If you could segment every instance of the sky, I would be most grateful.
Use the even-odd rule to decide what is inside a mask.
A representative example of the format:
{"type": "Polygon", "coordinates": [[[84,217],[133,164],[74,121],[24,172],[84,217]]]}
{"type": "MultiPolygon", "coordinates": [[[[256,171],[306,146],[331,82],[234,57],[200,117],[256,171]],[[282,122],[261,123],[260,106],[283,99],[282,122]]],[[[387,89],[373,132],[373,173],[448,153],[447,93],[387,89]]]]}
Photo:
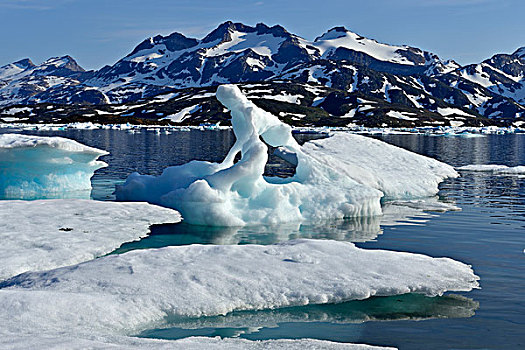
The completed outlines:
{"type": "Polygon", "coordinates": [[[290,32],[312,41],[332,27],[341,25],[356,33],[385,43],[411,45],[437,54],[443,59],[453,59],[462,64],[477,63],[497,53],[512,53],[519,47],[525,46],[525,0],[324,0],[320,1],[300,0],[279,1],[261,0],[224,0],[220,1],[184,0],[0,0],[0,66],[27,57],[37,64],[51,57],[70,55],[85,69],[98,69],[107,64],[112,64],[132,51],[135,46],[146,38],[159,34],[166,35],[176,31],[190,37],[202,38],[219,24],[227,20],[252,25],[261,22],[271,25],[280,24],[290,32]]]}

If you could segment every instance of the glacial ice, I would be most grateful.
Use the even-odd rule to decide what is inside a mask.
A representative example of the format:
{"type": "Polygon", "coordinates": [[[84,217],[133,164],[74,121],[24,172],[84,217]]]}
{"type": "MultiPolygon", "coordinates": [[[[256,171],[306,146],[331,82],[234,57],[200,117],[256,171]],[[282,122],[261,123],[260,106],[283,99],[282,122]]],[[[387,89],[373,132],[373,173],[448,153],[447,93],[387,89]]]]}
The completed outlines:
{"type": "Polygon", "coordinates": [[[97,169],[107,166],[103,161],[97,161],[97,157],[109,154],[105,151],[83,145],[75,141],[59,137],[46,137],[17,134],[0,134],[0,199],[22,199],[74,197],[79,198],[89,198],[91,186],[90,178],[97,169]]]}
{"type": "Polygon", "coordinates": [[[38,330],[43,333],[57,333],[71,328],[77,333],[127,335],[162,326],[168,317],[193,317],[223,315],[236,310],[259,310],[313,304],[336,303],[378,296],[386,296],[413,293],[436,296],[448,291],[467,291],[478,287],[478,278],[468,265],[448,258],[433,258],[418,254],[359,249],[351,243],[321,240],[298,240],[269,246],[254,245],[230,246],[195,245],[133,251],[119,255],[111,255],[76,265],[40,272],[28,272],[0,282],[0,315],[3,331],[15,333],[25,329],[38,330]]]}
{"type": "Polygon", "coordinates": [[[172,223],[180,221],[180,215],[174,210],[145,203],[121,203],[74,199],[28,201],[16,200],[0,200],[0,239],[2,243],[0,249],[0,280],[28,271],[38,271],[71,265],[90,260],[108,253],[119,247],[122,243],[136,240],[147,235],[151,224],[172,223]]]}
{"type": "Polygon", "coordinates": [[[240,226],[248,224],[272,224],[286,222],[313,221],[377,215],[382,214],[380,202],[381,197],[408,198],[434,195],[437,191],[437,184],[445,178],[457,176],[453,168],[445,164],[366,137],[339,133],[327,139],[308,143],[302,147],[293,139],[290,127],[271,114],[259,108],[245,97],[235,85],[222,85],[217,90],[217,99],[231,111],[233,129],[237,140],[221,164],[196,160],[180,166],[169,167],[158,177],[133,173],[127,179],[125,184],[116,189],[117,200],[145,201],[177,209],[188,223],[221,226],[240,226]],[[279,153],[297,163],[295,176],[289,178],[263,177],[264,168],[268,159],[267,144],[273,147],[279,147],[279,153]],[[242,158],[235,162],[238,153],[242,158]]]}

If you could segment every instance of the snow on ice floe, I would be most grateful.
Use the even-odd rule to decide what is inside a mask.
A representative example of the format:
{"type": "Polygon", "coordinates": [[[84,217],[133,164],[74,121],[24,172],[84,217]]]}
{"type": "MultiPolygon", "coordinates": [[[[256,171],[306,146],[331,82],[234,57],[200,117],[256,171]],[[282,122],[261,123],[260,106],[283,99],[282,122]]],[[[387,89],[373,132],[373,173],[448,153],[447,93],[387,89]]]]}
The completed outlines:
{"type": "Polygon", "coordinates": [[[236,338],[204,337],[192,337],[175,340],[168,340],[115,336],[74,335],[74,338],[64,336],[64,334],[13,334],[9,333],[0,338],[0,346],[13,350],[32,349],[118,349],[133,350],[137,349],[196,350],[204,349],[209,350],[220,350],[224,349],[237,350],[303,350],[307,349],[326,350],[365,350],[396,349],[391,347],[372,346],[363,344],[341,343],[311,339],[281,339],[257,341],[236,338]]]}
{"type": "Polygon", "coordinates": [[[259,108],[245,97],[235,85],[225,85],[218,88],[217,97],[222,104],[231,111],[233,129],[237,140],[222,163],[195,161],[179,166],[169,167],[158,177],[134,173],[129,176],[124,185],[117,188],[116,195],[118,200],[134,200],[145,201],[177,209],[188,223],[224,226],[236,226],[248,224],[269,224],[296,221],[309,221],[352,217],[381,215],[380,200],[382,196],[407,198],[434,195],[437,191],[437,184],[445,178],[458,176],[453,167],[393,146],[361,136],[334,133],[330,139],[311,142],[302,147],[292,138],[290,126],[283,123],[275,116],[259,108]],[[264,168],[268,159],[267,144],[273,147],[280,147],[281,153],[294,154],[297,163],[295,176],[286,179],[263,177],[264,168]],[[239,153],[242,158],[235,164],[235,158],[239,153]]]}
{"type": "Polygon", "coordinates": [[[489,164],[474,164],[470,165],[462,166],[456,169],[462,171],[483,172],[487,172],[492,173],[496,175],[525,175],[525,166],[521,166],[509,167],[505,165],[489,164]]]}
{"type": "Polygon", "coordinates": [[[75,141],[59,137],[47,137],[16,134],[0,134],[0,199],[27,199],[57,197],[74,197],[89,198],[91,187],[90,179],[97,169],[107,166],[104,162],[96,160],[101,156],[107,155],[108,152],[83,145],[75,141]]]}
{"type": "Polygon", "coordinates": [[[469,266],[448,258],[433,258],[418,254],[359,249],[350,243],[320,240],[298,240],[270,246],[253,245],[227,246],[194,245],[134,251],[119,255],[107,256],[77,265],[41,272],[30,272],[19,275],[0,283],[0,314],[3,332],[15,333],[30,329],[46,334],[73,330],[80,334],[132,335],[145,330],[162,326],[168,318],[224,315],[237,310],[260,310],[314,304],[335,303],[368,298],[372,296],[385,296],[413,293],[436,296],[448,291],[468,291],[478,287],[478,278],[469,266]]]}
{"type": "Polygon", "coordinates": [[[446,178],[459,176],[453,167],[438,161],[403,149],[378,140],[359,135],[344,133],[334,133],[332,137],[307,142],[303,146],[303,151],[330,166],[334,169],[364,185],[380,190],[387,198],[406,199],[432,196],[438,192],[438,184],[446,178]]]}
{"type": "Polygon", "coordinates": [[[180,216],[176,211],[144,203],[121,203],[74,199],[63,200],[12,201],[10,200],[0,201],[0,239],[2,243],[0,249],[0,280],[28,271],[37,271],[75,264],[93,259],[111,252],[125,242],[136,240],[147,235],[149,226],[153,224],[180,222],[180,216]]]}

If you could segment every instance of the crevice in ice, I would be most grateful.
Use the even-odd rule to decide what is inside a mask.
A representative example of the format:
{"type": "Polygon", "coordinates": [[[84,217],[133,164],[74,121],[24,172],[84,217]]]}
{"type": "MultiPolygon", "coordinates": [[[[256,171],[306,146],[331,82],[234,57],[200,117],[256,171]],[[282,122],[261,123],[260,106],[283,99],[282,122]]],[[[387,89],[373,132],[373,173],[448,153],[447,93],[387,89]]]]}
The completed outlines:
{"type": "Polygon", "coordinates": [[[268,145],[268,158],[263,175],[266,181],[273,183],[273,177],[285,178],[289,178],[293,177],[296,173],[297,161],[297,155],[292,152],[288,152],[282,147],[273,147],[268,145]]]}

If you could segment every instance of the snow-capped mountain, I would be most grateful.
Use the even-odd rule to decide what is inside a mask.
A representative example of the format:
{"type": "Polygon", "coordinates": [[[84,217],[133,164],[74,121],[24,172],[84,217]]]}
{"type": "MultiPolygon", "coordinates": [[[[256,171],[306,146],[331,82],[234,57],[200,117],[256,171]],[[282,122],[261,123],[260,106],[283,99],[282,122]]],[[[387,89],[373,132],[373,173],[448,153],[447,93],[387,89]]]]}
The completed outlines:
{"type": "MultiPolygon", "coordinates": [[[[53,100],[55,102],[61,102],[60,96],[68,95],[68,98],[62,102],[76,101],[73,95],[79,93],[86,88],[80,85],[90,73],[86,72],[72,57],[68,56],[50,58],[40,65],[36,65],[29,59],[24,59],[0,68],[0,105],[9,105],[18,103],[27,104],[36,103],[53,100]]],[[[104,99],[97,102],[106,102],[104,99]]],[[[83,98],[80,102],[85,102],[83,98]]]]}
{"type": "MultiPolygon", "coordinates": [[[[72,104],[91,105],[124,104],[131,106],[138,101],[156,101],[155,97],[198,91],[226,83],[242,83],[246,90],[262,90],[269,84],[276,87],[262,97],[255,95],[251,96],[270,109],[285,103],[312,109],[306,115],[316,112],[334,118],[343,117],[362,121],[415,124],[426,114],[438,124],[448,124],[453,117],[457,122],[471,125],[490,122],[489,117],[500,123],[511,123],[525,118],[525,90],[524,85],[525,47],[509,55],[499,54],[479,64],[462,67],[452,60],[444,61],[434,54],[414,47],[384,44],[361,36],[343,27],[335,27],[310,42],[277,25],[271,27],[261,23],[253,26],[225,21],[202,39],[190,38],[178,33],[148,38],[113,65],[87,72],[68,56],[50,59],[37,66],[27,59],[0,67],[0,106],[5,106],[3,114],[12,105],[56,104],[65,105],[72,104]],[[297,104],[284,96],[303,96],[297,104]],[[317,95],[307,99],[308,91],[317,91],[317,95]],[[269,96],[277,93],[284,94],[279,96],[269,96]]],[[[201,106],[175,104],[182,110],[191,109],[195,115],[207,110],[201,106]]],[[[151,118],[149,114],[140,112],[136,116],[151,118]]],[[[167,114],[155,112],[159,119],[167,114]]]]}
{"type": "Polygon", "coordinates": [[[471,65],[466,66],[454,72],[457,76],[482,86],[497,94],[510,98],[519,103],[525,106],[525,47],[521,47],[512,54],[497,54],[479,64],[471,65]]]}

